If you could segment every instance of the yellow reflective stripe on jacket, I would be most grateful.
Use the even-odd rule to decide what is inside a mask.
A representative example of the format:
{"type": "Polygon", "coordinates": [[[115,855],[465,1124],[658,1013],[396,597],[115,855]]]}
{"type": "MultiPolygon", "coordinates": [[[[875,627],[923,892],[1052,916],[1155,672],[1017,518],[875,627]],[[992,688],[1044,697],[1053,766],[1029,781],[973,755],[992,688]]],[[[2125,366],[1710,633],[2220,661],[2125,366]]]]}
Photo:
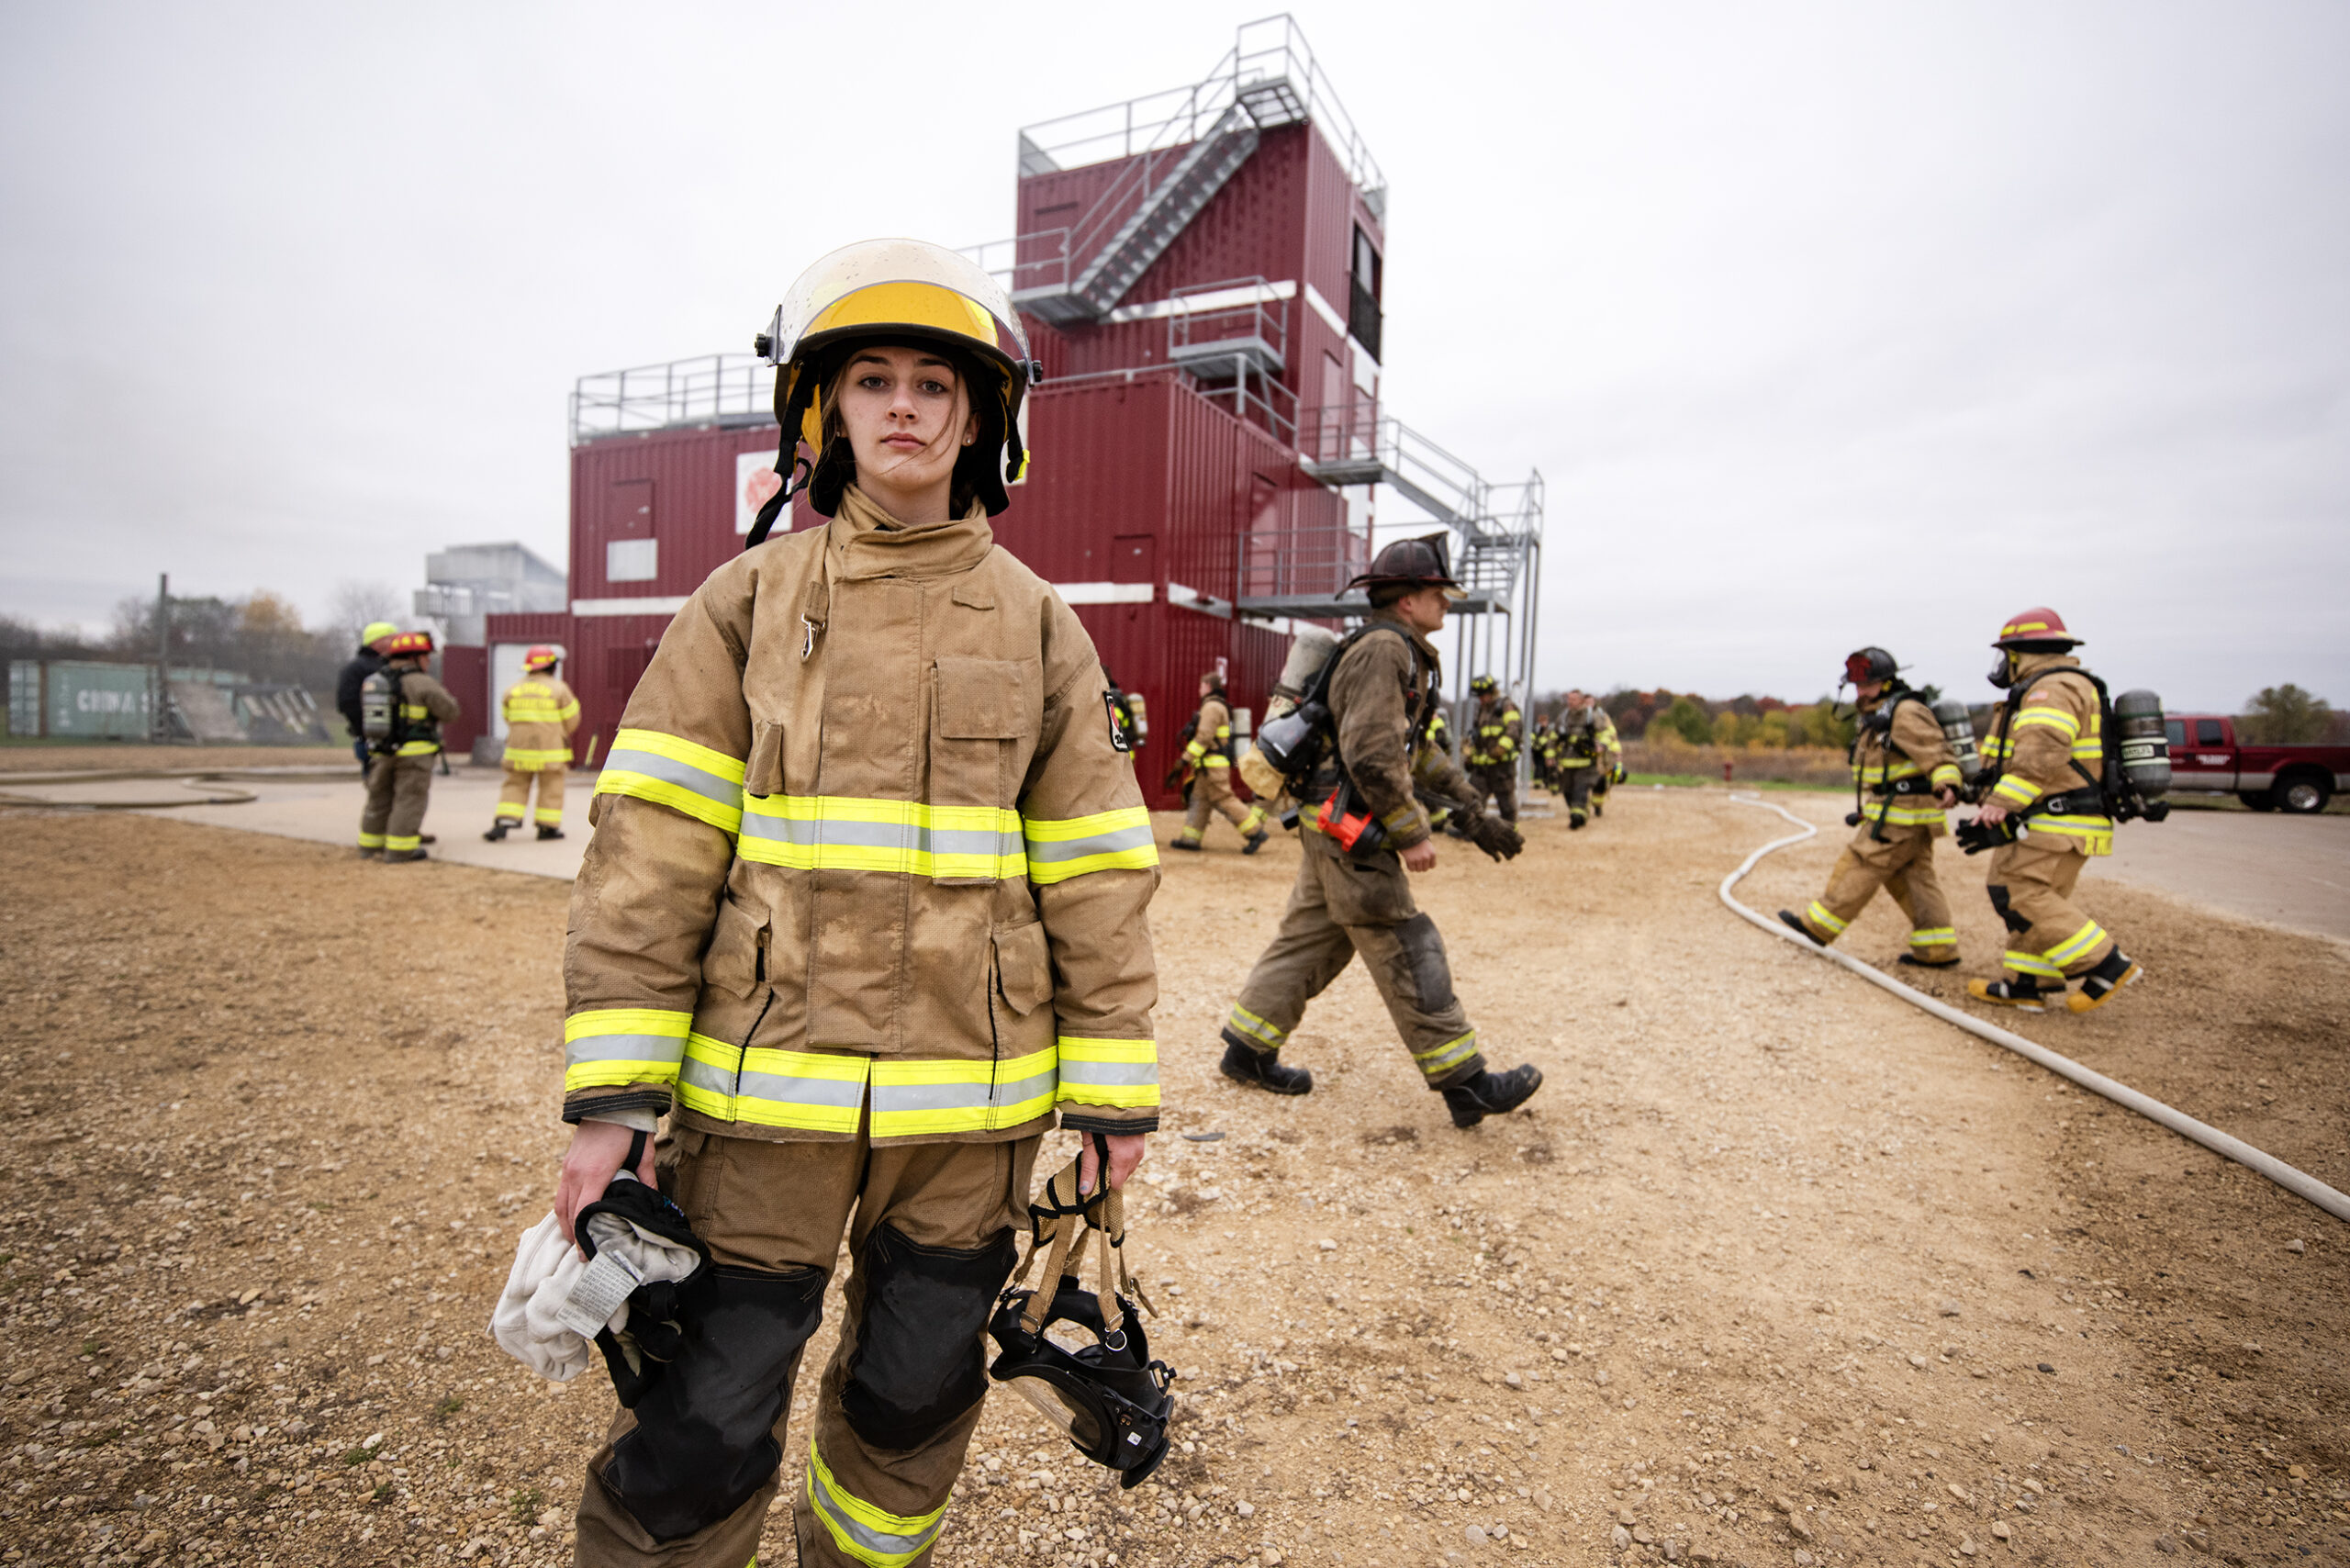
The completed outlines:
{"type": "Polygon", "coordinates": [[[680,1011],[624,1008],[581,1011],[565,1019],[565,1068],[564,1091],[644,1082],[670,1083],[677,1080],[690,1031],[691,1014],[680,1011]]]}
{"type": "Polygon", "coordinates": [[[697,1032],[688,1036],[677,1083],[677,1099],[687,1108],[719,1120],[854,1135],[862,1120],[870,1058],[860,1054],[830,1054],[755,1047],[745,1050],[697,1032]]]}
{"type": "Polygon", "coordinates": [[[1216,727],[1215,737],[1218,741],[1228,741],[1231,737],[1233,733],[1231,725],[1227,723],[1216,727]]]}
{"type": "Polygon", "coordinates": [[[2045,814],[2026,818],[2022,825],[2031,832],[2053,834],[2071,840],[2090,856],[2110,855],[2114,826],[2109,819],[2100,815],[2069,815],[2045,814]]]}
{"type": "Polygon", "coordinates": [[[808,1458],[806,1489],[812,1513],[822,1520],[839,1550],[867,1568],[903,1568],[930,1548],[941,1528],[946,1505],[922,1516],[897,1516],[854,1495],[840,1484],[822,1458],[817,1443],[811,1435],[808,1458]]]}
{"type": "Polygon", "coordinates": [[[740,830],[745,763],[695,743],[655,731],[625,728],[618,731],[593,792],[632,796],[666,805],[733,834],[740,830]]]}
{"type": "Polygon", "coordinates": [[[996,1062],[953,1060],[912,1061],[892,1058],[874,1058],[872,1072],[872,1138],[1005,1131],[1049,1114],[1054,1102],[1058,1052],[1048,1048],[996,1062]]]}
{"type": "Polygon", "coordinates": [[[2018,731],[2031,727],[2045,727],[2056,730],[2069,741],[2081,734],[2080,721],[2063,708],[2027,706],[2020,711],[2014,722],[2014,729],[2018,731]]]}
{"type": "Polygon", "coordinates": [[[1946,822],[1943,809],[1937,805],[1909,806],[1888,804],[1874,814],[1874,819],[1885,825],[1906,826],[1933,825],[1946,822]]]}
{"type": "Polygon", "coordinates": [[[518,748],[509,746],[502,752],[502,765],[520,770],[533,770],[568,765],[571,756],[569,748],[518,748]]]}
{"type": "Polygon", "coordinates": [[[1061,1036],[1058,1039],[1058,1082],[1056,1102],[1131,1108],[1160,1104],[1156,1040],[1099,1039],[1061,1036]]]}
{"type": "Polygon", "coordinates": [[[1025,845],[1026,874],[1033,885],[1050,885],[1094,871],[1121,868],[1147,869],[1159,864],[1147,811],[1141,807],[1115,809],[1074,819],[1026,819],[1020,823],[1025,845]]]}
{"type": "Polygon", "coordinates": [[[844,797],[778,795],[744,798],[737,851],[741,858],[800,870],[860,870],[939,878],[1008,879],[1026,875],[1020,816],[1014,812],[992,807],[930,806],[917,802],[844,797]]]}
{"type": "Polygon", "coordinates": [[[1937,766],[1931,772],[1930,780],[1938,789],[1943,788],[1957,789],[1963,782],[1963,775],[1960,768],[1953,763],[1945,763],[1937,766]]]}
{"type": "Polygon", "coordinates": [[[2018,808],[2030,806],[2044,792],[2042,786],[2020,775],[2011,773],[2001,776],[1991,793],[2000,803],[2018,808]]]}
{"type": "Polygon", "coordinates": [[[1864,763],[1854,761],[1851,767],[1854,778],[1864,785],[1896,781],[1903,778],[1919,777],[1922,771],[1915,763],[1905,757],[1891,760],[1864,763]]]}

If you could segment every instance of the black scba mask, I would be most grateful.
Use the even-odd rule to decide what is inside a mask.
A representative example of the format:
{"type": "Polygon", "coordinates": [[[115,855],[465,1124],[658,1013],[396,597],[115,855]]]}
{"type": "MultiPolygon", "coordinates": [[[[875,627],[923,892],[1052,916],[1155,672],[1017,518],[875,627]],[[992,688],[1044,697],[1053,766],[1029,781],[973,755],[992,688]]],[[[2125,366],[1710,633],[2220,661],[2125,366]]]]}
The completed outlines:
{"type": "MultiPolygon", "coordinates": [[[[593,1338],[604,1357],[621,1406],[633,1408],[683,1348],[683,1322],[693,1290],[709,1272],[709,1254],[679,1208],[655,1188],[644,1184],[632,1174],[642,1158],[646,1134],[633,1134],[628,1157],[602,1196],[578,1212],[574,1233],[593,1273],[599,1252],[599,1229],[613,1239],[628,1235],[611,1223],[632,1229],[643,1243],[692,1252],[696,1260],[687,1277],[675,1281],[643,1279],[616,1254],[610,1260],[622,1271],[604,1290],[632,1283],[624,1297],[629,1309],[623,1329],[599,1327],[593,1338]],[[609,1215],[601,1226],[593,1222],[609,1215]]],[[[584,1310],[599,1320],[610,1316],[617,1303],[599,1300],[584,1310]]]]}
{"type": "Polygon", "coordinates": [[[1122,1196],[1106,1188],[1107,1140],[1094,1134],[1104,1187],[1089,1199],[1080,1194],[1076,1160],[1048,1182],[1043,1204],[1031,1204],[1032,1244],[1026,1261],[1001,1298],[988,1332],[1001,1349],[989,1374],[1027,1398],[1087,1459],[1120,1473],[1121,1488],[1132,1490],[1149,1476],[1166,1455],[1175,1370],[1153,1359],[1131,1299],[1113,1285],[1112,1258],[1117,1256],[1117,1282],[1155,1316],[1155,1311],[1125,1266],[1122,1196]],[[1088,1227],[1099,1238],[1100,1289],[1088,1293],[1075,1274],[1064,1271],[1088,1227]],[[1040,1252],[1046,1258],[1044,1278],[1053,1294],[1022,1288],[1040,1252]]]}

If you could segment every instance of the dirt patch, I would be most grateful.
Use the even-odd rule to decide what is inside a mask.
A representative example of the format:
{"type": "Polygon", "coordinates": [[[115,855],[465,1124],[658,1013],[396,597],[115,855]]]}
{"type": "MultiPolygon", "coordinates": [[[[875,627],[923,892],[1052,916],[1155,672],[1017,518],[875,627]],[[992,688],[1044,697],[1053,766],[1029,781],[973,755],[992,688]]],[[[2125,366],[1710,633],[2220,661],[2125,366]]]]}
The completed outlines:
{"type": "Polygon", "coordinates": [[[218,746],[81,744],[0,742],[0,773],[154,769],[198,769],[330,766],[349,762],[355,777],[358,768],[349,746],[315,745],[274,746],[223,745],[218,746]]]}
{"type": "MultiPolygon", "coordinates": [[[[1317,1074],[1313,1096],[1278,1100],[1222,1080],[1215,1028],[1288,891],[1294,846],[1170,864],[1157,912],[1170,1128],[1224,1139],[1158,1138],[1129,1211],[1158,1351],[1183,1372],[1178,1450],[1153,1484],[1121,1494],[1013,1399],[992,1400],[938,1556],[943,1562],[1341,1563],[1711,1562],[1943,1562],[1966,1541],[1995,1561],[2154,1562],[2163,1541],[2245,1562],[2349,1562],[2345,1228],[2247,1173],[1914,1012],[1721,912],[1712,887],[1776,822],[1705,791],[1628,792],[1590,832],[1535,822],[1523,857],[1498,868],[1449,842],[1422,890],[1495,1065],[1535,1059],[1550,1081],[1528,1112],[1461,1134],[1423,1090],[1359,969],[1315,1005],[1289,1054],[1317,1074]]],[[[13,1358],[0,1387],[0,1536],[29,1563],[567,1562],[567,1512],[611,1396],[599,1374],[556,1395],[496,1351],[483,1329],[517,1234],[544,1211],[555,1160],[563,884],[450,866],[363,866],[340,850],[163,822],[17,812],[0,837],[0,1039],[23,1136],[0,1293],[13,1358]]],[[[2025,1031],[2343,1185],[2350,1182],[2341,951],[2109,886],[2092,906],[2154,970],[2143,989],[2089,1018],[2026,1020],[2025,1031]]],[[[1832,836],[1770,859],[1747,886],[1758,908],[1811,896],[1833,852],[1832,836]]],[[[1977,862],[1949,864],[1969,973],[1997,961],[1977,862]]],[[[1873,908],[1844,940],[1878,962],[1901,950],[1898,919],[1873,908]]],[[[788,1530],[771,1527],[763,1559],[789,1562],[788,1530]]],[[[1830,798],[1790,808],[1832,822],[1830,798]]]]}

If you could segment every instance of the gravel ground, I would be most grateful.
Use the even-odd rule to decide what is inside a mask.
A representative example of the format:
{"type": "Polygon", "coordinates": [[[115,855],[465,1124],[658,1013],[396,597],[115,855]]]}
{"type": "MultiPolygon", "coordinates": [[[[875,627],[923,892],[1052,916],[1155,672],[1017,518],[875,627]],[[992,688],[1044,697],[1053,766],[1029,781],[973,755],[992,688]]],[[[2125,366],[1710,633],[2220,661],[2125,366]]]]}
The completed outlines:
{"type": "MultiPolygon", "coordinates": [[[[1138,1180],[1131,1250],[1160,1309],[1153,1346],[1183,1371],[1178,1450],[1152,1484],[1121,1495],[1013,1398],[990,1402],[939,1561],[1181,1565],[1539,1563],[2151,1563],[2169,1551],[2243,1562],[2350,1562],[2344,1227],[2254,1177],[1742,925],[1713,902],[1718,879],[1783,824],[1712,791],[1626,792],[1592,832],[1534,822],[1527,856],[1499,868],[1450,843],[1423,889],[1495,1064],[1537,1060],[1550,1080],[1529,1111],[1463,1135],[1422,1090],[1359,971],[1316,1003],[1290,1055],[1318,1075],[1312,1097],[1275,1101],[1215,1078],[1214,1028],[1282,904],[1295,847],[1245,859],[1220,828],[1208,856],[1170,865],[1158,908],[1170,1126],[1138,1180]]],[[[0,1272],[10,1363],[0,1376],[0,1562],[28,1564],[562,1562],[581,1462],[610,1407],[599,1374],[554,1391],[498,1353],[484,1327],[518,1232],[543,1213],[556,1159],[561,883],[457,866],[366,866],[330,847],[147,819],[16,812],[0,842],[0,1039],[24,1136],[0,1272]]],[[[2024,1020],[2024,1032],[2350,1187],[2349,961],[2340,948],[2109,884],[2092,906],[2153,969],[2147,984],[2095,1016],[2024,1020]]],[[[1767,859],[1744,890],[1763,910],[1809,895],[1833,853],[1833,834],[1767,859]]],[[[1979,862],[1948,862],[1970,971],[1996,961],[1979,862]]],[[[1845,940],[1876,962],[1900,950],[1900,921],[1873,907],[1845,940]]],[[[1774,797],[1827,825],[1841,801],[1774,797]]],[[[790,1562],[787,1529],[770,1529],[763,1561],[790,1562]]]]}

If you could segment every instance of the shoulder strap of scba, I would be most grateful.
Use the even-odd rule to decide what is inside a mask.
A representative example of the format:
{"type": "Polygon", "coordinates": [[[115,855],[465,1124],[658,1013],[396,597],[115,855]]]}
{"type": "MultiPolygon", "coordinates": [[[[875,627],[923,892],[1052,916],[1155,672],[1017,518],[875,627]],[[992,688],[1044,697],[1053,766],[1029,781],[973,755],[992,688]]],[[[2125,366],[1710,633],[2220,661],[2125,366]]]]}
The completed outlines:
{"type": "Polygon", "coordinates": [[[2099,790],[2109,815],[2112,808],[2119,748],[2113,744],[2114,725],[2111,700],[2106,682],[2084,667],[2057,666],[2039,671],[2011,690],[2002,704],[1996,732],[2001,742],[1996,769],[1979,781],[1986,791],[2004,775],[2012,757],[2012,729],[2024,698],[2042,679],[2068,673],[2087,679],[2098,694],[2099,708],[2099,734],[2104,751],[2103,777],[2091,775],[2076,759],[2067,758],[2075,771],[2091,787],[2099,790]]]}
{"type": "MultiPolygon", "coordinates": [[[[1407,734],[1416,737],[1424,729],[1438,700],[1433,684],[1426,679],[1418,650],[1404,629],[1390,622],[1372,621],[1356,628],[1338,643],[1300,700],[1300,708],[1319,702],[1326,712],[1329,689],[1341,661],[1351,649],[1375,633],[1390,633],[1404,640],[1412,655],[1421,700],[1412,714],[1407,734]]],[[[1337,756],[1336,722],[1326,721],[1332,754],[1337,756]]],[[[1346,770],[1343,756],[1337,756],[1341,771],[1346,770]]]]}

